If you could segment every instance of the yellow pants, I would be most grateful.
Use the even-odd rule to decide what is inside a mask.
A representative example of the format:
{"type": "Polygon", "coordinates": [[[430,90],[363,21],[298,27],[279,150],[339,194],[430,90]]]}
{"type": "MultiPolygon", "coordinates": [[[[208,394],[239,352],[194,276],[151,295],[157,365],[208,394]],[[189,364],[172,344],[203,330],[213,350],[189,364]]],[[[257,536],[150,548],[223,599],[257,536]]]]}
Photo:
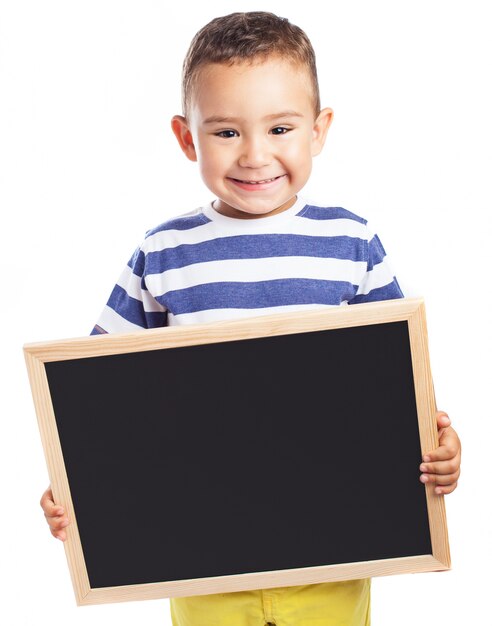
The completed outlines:
{"type": "Polygon", "coordinates": [[[328,583],[219,594],[171,599],[171,614],[173,626],[264,626],[269,623],[278,626],[370,626],[370,579],[365,579],[336,583],[328,583]]]}

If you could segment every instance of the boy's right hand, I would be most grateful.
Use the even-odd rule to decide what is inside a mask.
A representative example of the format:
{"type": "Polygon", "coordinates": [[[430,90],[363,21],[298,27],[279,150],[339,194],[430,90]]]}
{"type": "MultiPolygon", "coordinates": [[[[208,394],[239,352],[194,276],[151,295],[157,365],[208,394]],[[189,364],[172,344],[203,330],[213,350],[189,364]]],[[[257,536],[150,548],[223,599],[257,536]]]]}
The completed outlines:
{"type": "Polygon", "coordinates": [[[61,541],[65,541],[67,537],[65,529],[69,523],[68,517],[65,514],[63,507],[54,503],[51,487],[49,486],[45,491],[41,497],[40,504],[43,510],[51,532],[54,537],[60,539],[61,541]]]}

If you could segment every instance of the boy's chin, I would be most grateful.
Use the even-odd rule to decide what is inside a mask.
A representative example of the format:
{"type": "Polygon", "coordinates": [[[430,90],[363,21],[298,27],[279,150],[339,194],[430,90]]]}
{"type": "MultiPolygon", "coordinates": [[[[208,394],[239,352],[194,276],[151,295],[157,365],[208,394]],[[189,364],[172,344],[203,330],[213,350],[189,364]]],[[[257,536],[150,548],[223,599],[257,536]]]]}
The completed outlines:
{"type": "Polygon", "coordinates": [[[226,216],[247,219],[264,217],[280,213],[291,207],[297,201],[297,196],[293,196],[292,198],[280,204],[274,201],[269,202],[264,200],[260,202],[253,199],[249,202],[235,202],[230,204],[221,200],[214,201],[213,208],[219,213],[226,216]]]}

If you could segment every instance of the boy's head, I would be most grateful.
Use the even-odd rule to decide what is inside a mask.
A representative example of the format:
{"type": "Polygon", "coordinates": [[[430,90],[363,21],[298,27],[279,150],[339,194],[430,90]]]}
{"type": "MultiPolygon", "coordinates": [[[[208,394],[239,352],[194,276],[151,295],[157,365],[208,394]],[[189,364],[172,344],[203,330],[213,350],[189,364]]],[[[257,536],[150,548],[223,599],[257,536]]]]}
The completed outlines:
{"type": "Polygon", "coordinates": [[[331,109],[320,110],[320,103],[314,51],[305,33],[286,19],[264,12],[232,14],[214,19],[196,34],[184,62],[182,95],[184,116],[173,117],[172,128],[187,158],[199,163],[201,176],[208,188],[219,197],[213,208],[221,213],[234,217],[257,217],[281,212],[294,204],[297,192],[305,185],[311,172],[312,158],[321,151],[332,116],[331,109]]]}

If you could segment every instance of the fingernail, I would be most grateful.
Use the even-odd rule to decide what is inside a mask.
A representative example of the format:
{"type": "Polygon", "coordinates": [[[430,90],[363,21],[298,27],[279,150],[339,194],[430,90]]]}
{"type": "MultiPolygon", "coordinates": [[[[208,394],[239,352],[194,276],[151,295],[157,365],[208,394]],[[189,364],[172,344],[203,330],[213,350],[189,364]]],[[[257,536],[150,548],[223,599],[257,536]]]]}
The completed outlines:
{"type": "Polygon", "coordinates": [[[421,463],[420,470],[420,471],[425,472],[427,471],[427,469],[426,465],[422,464],[421,463]]]}
{"type": "Polygon", "coordinates": [[[431,459],[430,458],[428,455],[426,455],[423,457],[423,461],[426,462],[430,462],[431,459]]]}
{"type": "Polygon", "coordinates": [[[427,475],[422,475],[420,478],[421,482],[425,482],[424,483],[428,482],[429,478],[427,475]]]}
{"type": "Polygon", "coordinates": [[[435,493],[439,495],[442,494],[442,489],[438,488],[436,488],[435,493]]]}

